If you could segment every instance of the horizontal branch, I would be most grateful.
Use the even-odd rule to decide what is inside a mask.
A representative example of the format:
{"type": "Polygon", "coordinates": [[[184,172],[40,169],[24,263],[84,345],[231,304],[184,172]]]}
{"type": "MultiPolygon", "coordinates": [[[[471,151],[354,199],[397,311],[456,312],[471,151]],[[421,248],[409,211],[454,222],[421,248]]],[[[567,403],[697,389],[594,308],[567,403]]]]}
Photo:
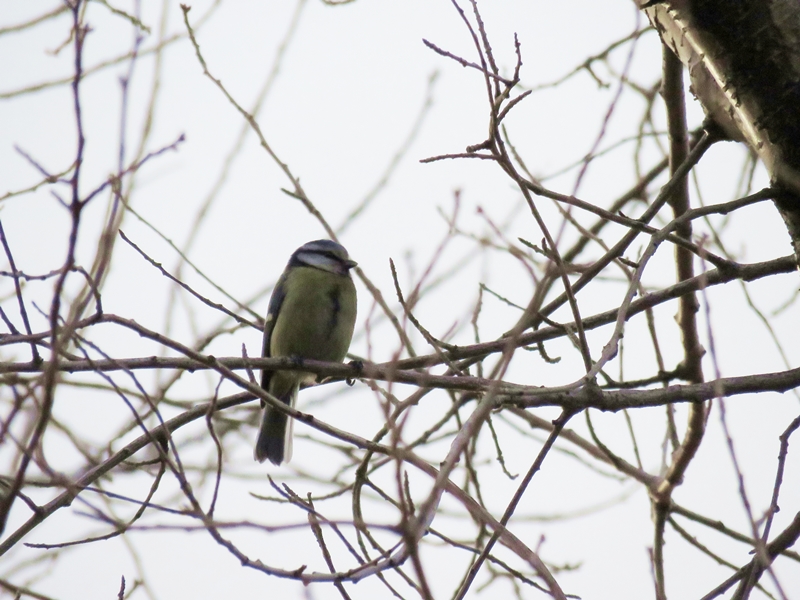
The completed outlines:
{"type": "MultiPolygon", "coordinates": [[[[566,386],[550,388],[495,381],[487,378],[450,375],[440,375],[398,369],[398,363],[371,364],[343,364],[293,358],[267,358],[209,357],[208,364],[189,358],[145,357],[141,358],[86,361],[59,361],[58,370],[69,372],[87,372],[162,368],[192,371],[214,369],[213,363],[231,370],[257,369],[288,370],[301,370],[337,380],[361,378],[479,394],[485,393],[492,389],[501,403],[522,407],[558,406],[571,410],[594,408],[606,411],[657,406],[672,403],[705,401],[717,397],[772,391],[783,392],[800,387],[800,368],[777,372],[719,379],[705,383],[686,385],[673,385],[666,388],[648,389],[605,390],[595,386],[566,386]]],[[[32,362],[0,364],[0,372],[43,372],[49,366],[47,361],[37,364],[32,362]]]]}
{"type": "Polygon", "coordinates": [[[639,390],[615,390],[609,391],[590,386],[584,386],[578,389],[566,391],[553,391],[544,389],[538,393],[526,393],[518,400],[511,400],[513,404],[520,407],[559,406],[568,409],[578,410],[586,408],[594,408],[606,411],[616,411],[624,409],[661,406],[672,403],[699,402],[716,398],[771,391],[782,393],[800,387],[800,367],[784,371],[736,377],[723,378],[699,384],[673,385],[666,388],[639,390]]]}
{"type": "MultiPolygon", "coordinates": [[[[796,271],[797,267],[791,255],[769,261],[744,265],[735,264],[725,269],[715,269],[667,288],[651,293],[631,302],[627,312],[627,320],[644,311],[698,290],[736,280],[751,281],[778,274],[796,271]]],[[[220,363],[231,369],[238,370],[248,367],[293,370],[306,370],[321,375],[340,378],[364,377],[382,379],[380,372],[367,369],[378,369],[381,365],[365,365],[362,372],[344,365],[306,361],[301,363],[289,358],[252,359],[221,358],[220,363]]],[[[96,371],[110,371],[122,369],[152,369],[157,368],[180,369],[191,371],[212,368],[208,365],[188,358],[161,358],[153,356],[140,358],[87,361],[59,361],[59,370],[67,372],[96,371]]],[[[504,350],[509,341],[502,337],[494,341],[449,349],[442,352],[449,361],[471,358],[481,358],[504,350]]],[[[562,337],[575,328],[574,322],[561,325],[544,327],[520,336],[517,345],[525,346],[562,337]]],[[[395,373],[440,365],[443,361],[441,354],[430,354],[386,364],[382,367],[395,373]]],[[[16,334],[0,335],[0,346],[22,343],[45,342],[50,332],[41,332],[32,335],[16,334]]],[[[615,322],[617,315],[617,308],[585,318],[582,322],[585,330],[590,330],[615,322]]],[[[46,364],[25,363],[0,363],[0,373],[41,373],[46,364]]],[[[101,323],[118,323],[123,320],[109,313],[86,319],[77,324],[76,330],[101,323]]],[[[434,378],[424,380],[437,387],[448,387],[434,378]]],[[[413,374],[418,377],[432,378],[437,376],[413,374]]],[[[416,379],[408,383],[421,383],[416,379]]],[[[457,386],[450,389],[465,389],[457,386]]],[[[402,381],[394,377],[393,381],[402,381]]]]}

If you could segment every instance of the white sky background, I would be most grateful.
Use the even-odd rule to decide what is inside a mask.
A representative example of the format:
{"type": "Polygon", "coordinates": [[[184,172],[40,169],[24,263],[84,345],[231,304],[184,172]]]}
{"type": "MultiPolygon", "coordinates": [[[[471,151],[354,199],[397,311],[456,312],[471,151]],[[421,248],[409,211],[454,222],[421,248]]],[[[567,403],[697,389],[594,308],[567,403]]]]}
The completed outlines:
{"type": "MultiPolygon", "coordinates": [[[[394,259],[406,292],[416,281],[449,227],[439,212],[452,213],[454,190],[461,190],[460,228],[478,235],[490,233],[478,207],[500,224],[515,216],[506,238],[524,237],[537,245],[543,235],[496,164],[467,160],[420,164],[419,158],[462,150],[485,139],[488,113],[482,76],[426,49],[421,39],[475,61],[470,36],[449,1],[357,2],[336,8],[308,0],[258,121],[271,147],[299,178],[312,201],[334,227],[374,188],[403,144],[431,88],[433,104],[416,139],[382,191],[340,239],[389,301],[395,298],[387,260],[394,259]]],[[[547,562],[581,568],[556,575],[565,591],[586,598],[653,597],[646,547],[653,544],[649,505],[641,487],[580,471],[583,477],[565,477],[559,466],[574,460],[552,455],[527,492],[517,515],[547,518],[609,503],[603,514],[568,520],[533,520],[521,529],[547,562]]],[[[203,73],[187,38],[166,49],[148,152],[187,136],[177,150],[151,160],[137,176],[132,207],[181,247],[244,123],[241,117],[203,73]]],[[[294,248],[325,233],[299,202],[280,192],[290,184],[250,133],[199,231],[189,257],[218,285],[265,314],[268,294],[294,248]]],[[[335,589],[274,579],[244,568],[205,534],[143,532],[129,536],[140,565],[121,538],[70,550],[35,589],[59,598],[107,598],[115,596],[121,574],[132,582],[143,569],[155,598],[336,598],[335,589]]],[[[509,75],[514,66],[513,33],[519,34],[523,56],[522,85],[530,88],[556,79],[646,22],[629,0],[543,2],[483,1],[481,10],[499,63],[509,75]]],[[[596,73],[613,85],[601,90],[585,70],[557,88],[538,91],[516,108],[507,123],[512,140],[534,174],[543,178],[582,158],[591,148],[618,85],[601,63],[596,73]]],[[[197,36],[210,71],[247,110],[268,76],[297,4],[293,1],[224,1],[197,36]]],[[[52,172],[65,171],[74,157],[75,128],[69,87],[62,86],[0,100],[0,194],[34,185],[41,177],[16,150],[15,144],[52,172]]],[[[298,512],[254,500],[248,493],[271,494],[266,472],[303,495],[312,489],[293,470],[324,474],[339,467],[318,461],[320,445],[307,441],[308,429],[299,426],[292,468],[258,465],[250,459],[254,428],[244,428],[238,447],[226,447],[226,469],[243,476],[224,480],[218,517],[269,524],[304,522],[298,512]]],[[[517,303],[527,304],[533,285],[522,270],[501,252],[487,251],[420,303],[415,314],[438,337],[458,323],[455,344],[473,341],[468,321],[481,281],[517,303]]],[[[779,434],[798,411],[795,396],[764,395],[727,400],[728,415],[756,514],[768,506],[779,434]]],[[[62,264],[69,224],[67,211],[45,190],[1,202],[0,216],[19,269],[42,274],[62,264]]],[[[737,283],[709,291],[716,348],[723,376],[741,375],[786,368],[767,332],[747,306],[737,283]]],[[[35,28],[0,37],[0,94],[71,74],[72,45],[53,55],[68,35],[69,13],[35,28]]],[[[84,193],[116,170],[121,95],[119,79],[129,67],[123,62],[87,77],[81,87],[86,139],[84,193]]],[[[744,532],[748,527],[714,408],[707,437],[675,500],[744,532]]],[[[112,272],[103,290],[104,309],[163,332],[170,283],[118,239],[112,272]]],[[[744,263],[788,255],[789,238],[771,203],[736,212],[727,233],[728,247],[744,263]]],[[[671,598],[700,597],[729,574],[673,535],[668,538],[666,568],[671,598]]],[[[327,388],[301,394],[301,406],[325,421],[368,438],[380,427],[381,412],[369,391],[345,395],[341,402],[315,403],[336,390],[327,388]]],[[[54,414],[99,442],[126,419],[125,406],[108,406],[107,396],[60,391],[54,414]]],[[[131,24],[95,2],[88,8],[85,68],[130,50],[131,24]]],[[[307,562],[324,571],[314,540],[296,549],[291,534],[230,533],[245,551],[267,563],[289,569],[307,562]]],[[[629,149],[592,163],[576,195],[604,207],[634,183],[629,149]]],[[[723,143],[712,149],[699,168],[704,203],[732,200],[745,156],[742,147],[723,143]]],[[[509,380],[548,386],[570,383],[581,360],[567,343],[548,344],[550,354],[564,357],[558,366],[548,366],[534,353],[510,372],[509,380]]],[[[106,529],[77,513],[86,508],[77,502],[31,533],[26,542],[59,542],[106,529]]],[[[128,159],[138,145],[153,74],[152,55],[136,63],[130,98],[128,159]]],[[[366,289],[360,285],[360,325],[351,352],[377,360],[389,360],[399,345],[384,324],[373,332],[369,349],[362,323],[373,307],[366,289]]],[[[219,315],[185,297],[172,317],[170,336],[188,340],[219,325],[219,315]]],[[[467,555],[427,548],[435,597],[446,597],[467,563],[467,555]]],[[[113,356],[148,356],[159,349],[135,336],[107,327],[94,331],[91,338],[113,356]]],[[[660,76],[661,57],[656,34],[641,37],[630,79],[649,88],[660,76]]],[[[624,94],[600,148],[633,134],[644,106],[640,96],[624,94]]],[[[121,229],[167,269],[177,264],[175,252],[130,214],[121,229]]],[[[791,298],[798,286],[796,273],[748,286],[766,314],[791,298]]],[[[645,441],[644,467],[658,468],[662,410],[634,414],[637,431],[645,441]]],[[[109,196],[103,193],[88,207],[78,261],[90,266],[109,196]]],[[[218,356],[259,355],[260,332],[241,330],[218,339],[207,351],[218,356]]],[[[625,375],[652,372],[652,350],[639,328],[625,337],[625,375]]],[[[54,2],[0,0],[0,27],[21,23],[58,5],[54,2]]],[[[798,509],[800,479],[796,456],[790,455],[776,533],[798,509]]],[[[490,340],[512,325],[518,314],[487,296],[481,339],[490,340]]],[[[797,306],[778,315],[776,331],[793,368],[798,365],[797,306]]],[[[593,415],[604,440],[631,454],[622,415],[593,415]]],[[[183,398],[208,399],[217,381],[209,374],[194,374],[173,390],[183,398]]],[[[45,446],[53,466],[71,474],[80,460],[54,433],[45,446]]],[[[670,248],[664,247],[646,273],[645,284],[661,285],[675,277],[670,248]]],[[[492,514],[500,515],[517,484],[502,478],[485,485],[492,514]]],[[[585,316],[618,305],[621,287],[609,293],[578,296],[585,316]]],[[[444,273],[475,245],[462,236],[448,248],[433,275],[444,273]]],[[[524,472],[538,447],[504,447],[511,473],[524,472]]],[[[142,21],[153,29],[141,48],[153,47],[163,3],[143,2],[142,21]]],[[[673,304],[659,308],[661,342],[677,341],[673,304]]],[[[776,567],[786,591],[800,589],[800,566],[780,560],[776,567]]],[[[369,581],[348,588],[353,598],[387,597],[385,587],[369,581]]],[[[553,190],[573,194],[577,170],[544,182],[553,190]]],[[[453,534],[460,524],[445,511],[460,508],[447,500],[435,525],[453,534]]],[[[178,2],[169,1],[168,33],[185,32],[178,2]]],[[[747,549],[714,539],[737,566],[749,560],[747,549]]],[[[217,302],[229,303],[186,268],[185,280],[217,302]]],[[[0,574],[40,551],[19,547],[0,568],[0,574]]],[[[51,281],[28,288],[46,311],[52,289],[51,281]]],[[[598,355],[610,332],[607,328],[589,334],[593,352],[598,355]]],[[[11,532],[30,515],[18,505],[6,530],[11,532]]],[[[195,2],[189,16],[194,24],[208,10],[210,2],[195,2]]],[[[614,51],[610,64],[621,71],[630,46],[614,51]]],[[[699,105],[689,103],[690,128],[703,121],[699,105]]],[[[142,498],[149,484],[143,477],[126,492],[142,498]]],[[[204,434],[203,423],[178,434],[178,441],[204,434]]],[[[665,351],[669,369],[681,358],[674,342],[665,351]]],[[[426,429],[427,413],[420,409],[408,426],[426,429]]],[[[422,496],[431,482],[410,472],[422,496]]],[[[12,294],[11,280],[0,280],[2,299],[12,294]]],[[[547,218],[558,221],[550,203],[541,203],[547,218]]],[[[659,128],[665,124],[659,100],[654,114],[659,128]]],[[[430,399],[437,416],[448,399],[430,399]]],[[[652,147],[644,171],[661,158],[652,147]]],[[[395,515],[384,513],[374,519],[392,525],[395,515]]],[[[447,450],[440,444],[441,455],[424,455],[437,465],[447,450]]],[[[29,360],[3,350],[2,360],[29,360]]],[[[45,329],[45,320],[35,315],[34,330],[45,329]]],[[[702,343],[708,348],[705,321],[701,320],[702,343]]],[[[214,453],[210,443],[191,451],[214,453]]],[[[767,185],[759,171],[754,189],[767,185]]],[[[586,431],[580,417],[570,427],[586,431]]],[[[628,252],[633,260],[645,241],[628,252]]],[[[112,4],[132,12],[130,2],[112,4]]],[[[511,431],[497,418],[498,430],[511,431]]]]}

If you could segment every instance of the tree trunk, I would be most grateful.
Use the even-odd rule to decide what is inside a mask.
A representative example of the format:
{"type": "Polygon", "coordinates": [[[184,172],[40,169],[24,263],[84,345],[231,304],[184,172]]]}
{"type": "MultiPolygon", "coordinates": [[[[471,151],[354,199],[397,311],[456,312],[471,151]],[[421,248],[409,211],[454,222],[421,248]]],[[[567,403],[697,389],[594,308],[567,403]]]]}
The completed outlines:
{"type": "Polygon", "coordinates": [[[773,184],[786,192],[775,202],[788,228],[797,261],[800,266],[800,4],[795,0],[674,0],[656,4],[644,10],[666,45],[672,49],[689,71],[693,93],[701,102],[707,114],[732,139],[746,142],[761,158],[768,170],[773,184]]]}

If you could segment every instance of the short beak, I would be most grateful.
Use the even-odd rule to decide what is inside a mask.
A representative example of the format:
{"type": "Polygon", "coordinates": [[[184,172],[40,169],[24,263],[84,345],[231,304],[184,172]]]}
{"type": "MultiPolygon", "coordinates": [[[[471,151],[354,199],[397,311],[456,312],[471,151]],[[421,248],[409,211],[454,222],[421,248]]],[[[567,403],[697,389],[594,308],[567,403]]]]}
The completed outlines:
{"type": "Polygon", "coordinates": [[[358,264],[356,261],[349,259],[343,262],[348,270],[353,268],[357,266],[358,264]]]}

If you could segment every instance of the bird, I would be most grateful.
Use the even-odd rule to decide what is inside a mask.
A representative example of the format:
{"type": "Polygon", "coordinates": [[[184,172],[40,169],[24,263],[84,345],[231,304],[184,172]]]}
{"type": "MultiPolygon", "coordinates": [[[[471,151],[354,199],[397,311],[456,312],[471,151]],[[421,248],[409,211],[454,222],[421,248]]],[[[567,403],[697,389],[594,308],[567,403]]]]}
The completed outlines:
{"type": "MultiPolygon", "coordinates": [[[[357,313],[357,300],[356,289],[350,272],[357,264],[342,245],[326,238],[309,242],[299,247],[291,256],[271,295],[264,328],[262,357],[286,357],[334,362],[343,362],[352,339],[357,313]]],[[[260,463],[268,459],[275,465],[290,461],[292,452],[292,419],[261,401],[264,408],[259,432],[254,451],[254,459],[260,463]]],[[[262,373],[261,388],[289,406],[294,407],[301,384],[314,382],[316,375],[301,371],[273,371],[264,369],[262,373]]]]}

